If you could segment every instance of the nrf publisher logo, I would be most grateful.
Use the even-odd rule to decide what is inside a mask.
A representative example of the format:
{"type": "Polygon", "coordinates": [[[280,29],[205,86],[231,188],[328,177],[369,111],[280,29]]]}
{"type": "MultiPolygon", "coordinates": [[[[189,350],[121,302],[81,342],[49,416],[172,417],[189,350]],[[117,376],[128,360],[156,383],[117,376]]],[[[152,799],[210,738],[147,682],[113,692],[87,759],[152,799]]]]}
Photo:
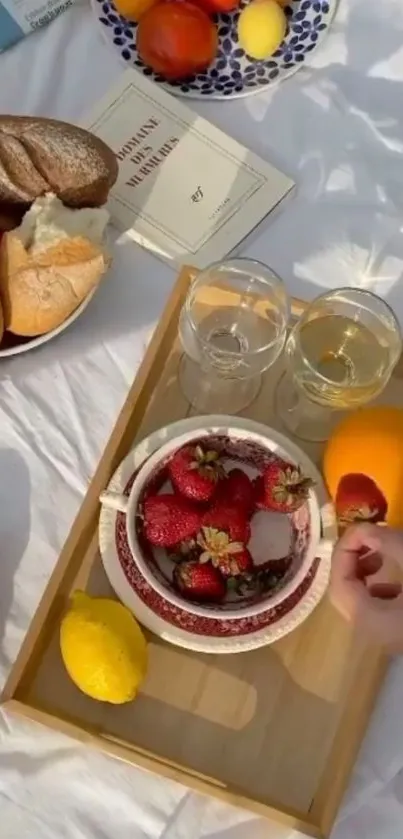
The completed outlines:
{"type": "Polygon", "coordinates": [[[193,203],[199,203],[203,198],[204,194],[202,190],[201,186],[198,186],[196,191],[191,195],[191,199],[193,203]]]}

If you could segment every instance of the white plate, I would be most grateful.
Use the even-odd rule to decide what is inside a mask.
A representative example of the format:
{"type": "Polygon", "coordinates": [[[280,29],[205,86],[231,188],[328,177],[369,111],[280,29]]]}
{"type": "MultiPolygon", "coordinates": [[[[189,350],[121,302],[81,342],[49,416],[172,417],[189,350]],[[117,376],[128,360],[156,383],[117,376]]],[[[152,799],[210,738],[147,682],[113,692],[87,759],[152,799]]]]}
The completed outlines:
{"type": "MultiPolygon", "coordinates": [[[[236,627],[236,637],[216,637],[196,632],[201,619],[194,615],[195,631],[190,631],[172,623],[169,617],[176,608],[167,602],[164,604],[166,620],[149,607],[129,583],[119,560],[116,543],[117,512],[103,505],[101,509],[99,528],[99,540],[101,557],[106,574],[112,587],[121,601],[131,610],[142,624],[157,635],[170,643],[196,651],[207,653],[233,653],[255,649],[274,642],[299,626],[312,612],[324,595],[328,584],[330,569],[331,553],[322,557],[315,575],[308,590],[290,611],[263,628],[251,632],[249,620],[256,620],[259,626],[259,618],[220,622],[224,630],[231,625],[236,627]],[[248,626],[247,633],[242,634],[243,625],[248,626]]],[[[115,473],[108,486],[109,492],[122,493],[131,477],[148,456],[169,439],[198,427],[200,423],[200,417],[183,420],[161,429],[146,438],[128,454],[115,473]]],[[[329,541],[335,541],[337,531],[333,514],[330,507],[326,512],[326,519],[323,523],[324,534],[329,541]]],[[[264,426],[244,418],[233,417],[232,422],[233,427],[250,427],[253,431],[263,433],[264,426]]],[[[189,613],[183,612],[185,624],[189,626],[189,613]]],[[[141,588],[150,590],[147,582],[143,578],[141,588]]],[[[138,569],[133,562],[138,576],[138,569]]]]}

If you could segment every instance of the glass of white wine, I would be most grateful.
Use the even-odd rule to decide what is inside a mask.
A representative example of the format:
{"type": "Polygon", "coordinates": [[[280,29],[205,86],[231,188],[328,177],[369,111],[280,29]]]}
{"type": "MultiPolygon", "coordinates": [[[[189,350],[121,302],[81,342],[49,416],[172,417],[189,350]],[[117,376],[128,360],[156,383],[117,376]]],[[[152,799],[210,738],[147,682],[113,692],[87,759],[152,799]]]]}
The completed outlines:
{"type": "Polygon", "coordinates": [[[371,292],[354,288],[341,288],[319,296],[310,304],[290,332],[285,349],[286,370],[276,389],[276,411],[285,427],[295,436],[308,441],[322,441],[326,439],[339,416],[337,412],[357,408],[378,396],[386,385],[400,356],[402,345],[401,331],[396,316],[386,302],[371,292]]]}
{"type": "Polygon", "coordinates": [[[283,282],[269,267],[255,260],[237,258],[221,263],[217,263],[202,271],[192,283],[180,316],[179,335],[184,351],[179,368],[179,380],[182,391],[193,408],[200,413],[220,413],[235,414],[242,410],[256,398],[261,386],[261,374],[274,363],[283,350],[286,338],[290,313],[289,299],[283,282]]]}

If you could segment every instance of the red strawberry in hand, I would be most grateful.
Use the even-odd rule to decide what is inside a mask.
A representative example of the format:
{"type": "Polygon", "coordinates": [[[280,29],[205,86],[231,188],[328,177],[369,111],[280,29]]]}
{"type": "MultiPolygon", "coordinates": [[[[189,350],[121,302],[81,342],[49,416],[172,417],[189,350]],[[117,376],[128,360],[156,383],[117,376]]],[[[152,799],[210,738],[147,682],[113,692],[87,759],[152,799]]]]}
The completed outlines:
{"type": "Polygon", "coordinates": [[[337,490],[335,505],[338,520],[341,527],[346,526],[354,522],[365,521],[376,523],[384,521],[387,513],[387,501],[373,480],[364,474],[356,473],[346,474],[340,481],[337,490]]]}
{"type": "Polygon", "coordinates": [[[185,499],[171,494],[161,494],[147,497],[144,503],[144,528],[146,538],[152,545],[162,547],[172,547],[195,536],[201,525],[202,516],[201,512],[185,499]]]}
{"type": "Polygon", "coordinates": [[[183,596],[190,599],[206,602],[217,602],[223,599],[226,593],[226,587],[223,579],[218,571],[210,564],[201,564],[195,561],[190,560],[183,562],[175,567],[173,577],[175,584],[183,596]]]}
{"type": "Polygon", "coordinates": [[[219,458],[219,453],[214,450],[204,450],[201,445],[188,445],[178,450],[173,456],[169,463],[168,468],[173,485],[180,494],[191,500],[199,502],[205,502],[210,500],[216,488],[216,483],[223,473],[219,458]]]}
{"type": "Polygon", "coordinates": [[[215,499],[215,503],[224,502],[229,506],[232,505],[240,508],[244,511],[246,516],[249,517],[253,514],[255,506],[255,493],[253,484],[247,474],[238,468],[234,468],[228,474],[226,478],[219,482],[215,499]]]}
{"type": "Polygon", "coordinates": [[[264,469],[261,483],[258,478],[254,485],[257,493],[257,507],[283,513],[293,513],[306,502],[310,489],[314,483],[311,478],[304,476],[299,466],[277,458],[264,469]]]}

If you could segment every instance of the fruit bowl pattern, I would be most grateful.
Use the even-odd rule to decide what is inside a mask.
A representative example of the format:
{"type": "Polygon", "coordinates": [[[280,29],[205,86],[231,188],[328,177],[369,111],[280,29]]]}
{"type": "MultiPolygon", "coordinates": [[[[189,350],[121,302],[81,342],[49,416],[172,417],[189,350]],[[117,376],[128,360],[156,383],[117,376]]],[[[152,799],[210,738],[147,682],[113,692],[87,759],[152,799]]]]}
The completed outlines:
{"type": "MultiPolygon", "coordinates": [[[[252,586],[241,587],[241,592],[231,588],[222,602],[205,604],[204,609],[211,613],[239,612],[240,617],[245,609],[256,604],[263,604],[280,591],[295,575],[301,566],[310,542],[311,527],[308,503],[304,503],[294,514],[280,516],[285,529],[283,536],[287,541],[287,551],[278,562],[278,570],[277,574],[272,570],[267,575],[267,582],[263,574],[263,582],[258,591],[252,586]]],[[[169,490],[168,464],[174,453],[172,453],[155,467],[140,495],[135,525],[138,544],[143,560],[152,576],[174,600],[183,599],[173,584],[173,574],[176,563],[171,557],[170,552],[150,545],[144,534],[143,511],[144,502],[148,496],[169,490]]],[[[276,455],[254,441],[220,436],[208,435],[208,448],[219,452],[226,471],[235,467],[242,467],[252,479],[261,473],[270,463],[278,459],[276,455]]],[[[265,518],[265,534],[272,524],[278,526],[271,513],[262,513],[265,518]]],[[[206,437],[192,440],[192,446],[203,445],[206,449],[206,437]]],[[[191,603],[184,601],[184,608],[192,609],[191,603]]],[[[254,531],[252,518],[252,540],[254,531]]],[[[268,560],[273,558],[267,554],[268,560]]]]}
{"type": "MultiPolygon", "coordinates": [[[[152,612],[160,618],[178,628],[194,634],[213,638],[238,637],[254,633],[272,625],[292,611],[297,605],[308,593],[316,577],[321,560],[319,557],[315,559],[308,573],[298,588],[278,605],[274,607],[269,607],[257,615],[228,619],[224,617],[204,617],[172,604],[151,587],[143,575],[135,562],[128,542],[125,515],[117,512],[115,530],[116,551],[120,565],[127,581],[135,593],[152,612]]],[[[129,496],[130,489],[135,476],[131,477],[124,491],[124,495],[129,496]]]]}
{"type": "Polygon", "coordinates": [[[301,67],[315,49],[323,40],[331,23],[337,4],[337,0],[295,0],[284,8],[288,23],[285,37],[279,48],[268,60],[258,61],[251,59],[238,44],[237,25],[240,12],[249,0],[242,0],[238,9],[230,13],[217,15],[215,19],[218,27],[218,52],[215,60],[206,71],[180,81],[167,81],[144,65],[137,52],[136,45],[136,31],[137,25],[120,16],[111,0],[92,0],[92,6],[101,25],[105,38],[124,61],[160,85],[171,94],[195,98],[227,99],[250,95],[289,76],[301,67]]]}

